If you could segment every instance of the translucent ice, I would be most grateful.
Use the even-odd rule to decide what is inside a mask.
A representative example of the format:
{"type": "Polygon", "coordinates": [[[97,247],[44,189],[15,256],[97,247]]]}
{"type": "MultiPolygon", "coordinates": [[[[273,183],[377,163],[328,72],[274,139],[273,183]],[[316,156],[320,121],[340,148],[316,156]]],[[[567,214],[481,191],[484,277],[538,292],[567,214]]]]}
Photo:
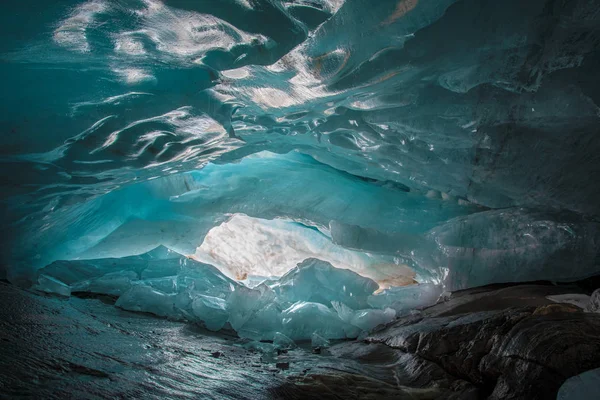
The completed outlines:
{"type": "Polygon", "coordinates": [[[369,331],[379,325],[391,322],[396,316],[396,311],[390,308],[386,308],[385,310],[373,309],[364,309],[355,311],[351,309],[344,304],[343,303],[334,301],[332,304],[338,315],[341,320],[358,328],[363,331],[369,331]]]}
{"type": "Polygon", "coordinates": [[[235,290],[230,294],[227,300],[227,309],[229,313],[229,321],[231,325],[235,330],[239,330],[250,318],[254,313],[272,303],[275,298],[275,294],[270,288],[261,283],[257,288],[251,289],[244,286],[237,286],[235,290]]]}
{"type": "Polygon", "coordinates": [[[564,281],[582,279],[600,272],[600,268],[595,261],[598,254],[597,244],[600,240],[600,224],[576,214],[565,212],[542,212],[523,209],[507,209],[481,212],[453,219],[429,231],[425,236],[433,246],[416,249],[412,252],[412,259],[424,268],[439,271],[447,290],[456,290],[493,283],[543,280],[564,281]]]}
{"type": "Polygon", "coordinates": [[[329,347],[330,345],[330,341],[325,338],[317,333],[316,332],[311,335],[311,347],[314,348],[322,348],[329,347]]]}
{"type": "Polygon", "coordinates": [[[138,274],[134,271],[121,271],[111,272],[99,277],[85,281],[74,283],[71,287],[73,292],[88,292],[119,296],[131,288],[133,282],[138,281],[138,274]]]}
{"type": "Polygon", "coordinates": [[[408,310],[435,304],[442,292],[441,286],[432,284],[418,284],[414,285],[390,288],[384,290],[380,293],[372,295],[368,297],[368,303],[371,307],[383,310],[390,308],[394,310],[398,313],[402,313],[408,310]]]}
{"type": "Polygon", "coordinates": [[[148,286],[136,285],[120,296],[115,304],[116,306],[129,311],[144,312],[152,313],[156,315],[165,317],[178,318],[179,314],[174,307],[175,295],[163,293],[148,286]]]}
{"type": "Polygon", "coordinates": [[[121,295],[135,284],[148,285],[167,293],[175,292],[187,289],[222,298],[226,298],[229,294],[238,284],[234,281],[228,278],[214,266],[206,264],[190,259],[163,246],[160,246],[150,251],[139,255],[118,258],[66,261],[57,261],[39,270],[37,274],[49,276],[69,286],[72,291],[79,291],[113,295],[121,295]]]}
{"type": "Polygon", "coordinates": [[[250,338],[256,340],[273,340],[277,332],[283,330],[282,319],[282,312],[280,306],[275,303],[271,303],[252,314],[250,317],[238,331],[239,337],[250,338]]]}
{"type": "MultiPolygon", "coordinates": [[[[227,8],[217,1],[83,1],[39,2],[35,23],[29,23],[27,4],[15,1],[5,13],[7,34],[2,39],[0,71],[4,77],[0,143],[2,224],[10,233],[0,237],[0,277],[25,285],[39,284],[37,270],[57,260],[78,259],[81,264],[57,265],[41,273],[81,290],[121,292],[138,281],[178,276],[173,294],[185,289],[224,299],[236,283],[207,280],[189,273],[176,257],[154,269],[152,260],[131,258],[128,266],[85,262],[142,253],[163,243],[183,254],[195,254],[199,246],[216,261],[244,272],[250,267],[273,273],[307,257],[322,257],[377,281],[393,279],[382,288],[417,282],[443,284],[448,291],[504,281],[574,280],[598,273],[600,196],[600,141],[598,135],[599,14],[596,1],[444,0],[227,1],[227,8]],[[254,237],[235,230],[233,245],[222,236],[238,214],[261,221],[254,237]],[[411,269],[411,275],[389,276],[393,266],[411,269]],[[97,278],[119,271],[112,282],[97,278]]],[[[338,297],[355,311],[367,307],[338,297]]]]}
{"type": "Polygon", "coordinates": [[[273,343],[277,348],[285,350],[295,348],[296,346],[295,342],[288,337],[283,334],[277,331],[274,335],[273,339],[273,343]]]}
{"type": "Polygon", "coordinates": [[[40,273],[37,282],[33,287],[33,289],[49,293],[52,293],[67,297],[71,295],[71,289],[69,286],[55,278],[40,273]]]}
{"type": "Polygon", "coordinates": [[[320,260],[311,258],[304,261],[281,278],[273,287],[281,301],[292,302],[302,301],[307,302],[314,302],[329,305],[331,301],[340,301],[355,309],[367,307],[367,297],[379,288],[378,284],[372,280],[361,276],[349,270],[334,268],[330,263],[320,260]]]}
{"type": "Polygon", "coordinates": [[[374,281],[349,270],[336,268],[327,262],[312,258],[303,261],[281,278],[271,278],[251,288],[230,279],[213,266],[190,259],[163,247],[145,253],[130,257],[79,261],[62,261],[53,263],[39,272],[36,289],[68,296],[74,290],[118,296],[116,305],[125,310],[152,313],[159,316],[199,323],[208,329],[216,331],[228,326],[234,329],[239,337],[252,340],[275,340],[283,343],[288,340],[308,340],[315,333],[327,339],[355,338],[362,332],[393,320],[396,314],[393,308],[404,302],[404,307],[415,307],[423,303],[429,285],[422,285],[420,291],[411,292],[413,298],[397,295],[391,297],[391,288],[378,295],[372,295],[378,286],[374,281]],[[65,283],[56,277],[64,279],[71,284],[65,283]],[[418,294],[423,298],[417,302],[418,294]]]}
{"type": "Polygon", "coordinates": [[[396,315],[396,311],[390,308],[386,308],[385,310],[369,309],[360,310],[356,311],[352,319],[351,320],[351,324],[359,328],[363,331],[369,331],[379,325],[383,325],[393,321],[396,315]]]}
{"type": "Polygon", "coordinates": [[[283,311],[282,315],[283,329],[284,334],[294,340],[310,338],[315,333],[327,339],[341,339],[351,337],[356,337],[360,330],[341,320],[338,316],[336,312],[324,305],[319,303],[299,301],[283,311]]]}
{"type": "Polygon", "coordinates": [[[600,313],[600,289],[596,289],[592,294],[590,298],[590,300],[587,306],[586,307],[586,311],[600,313]]]}
{"type": "Polygon", "coordinates": [[[559,303],[563,303],[572,304],[582,309],[587,309],[590,303],[590,296],[583,294],[564,294],[562,295],[555,295],[547,296],[546,298],[554,302],[559,303]]]}
{"type": "Polygon", "coordinates": [[[192,302],[192,308],[194,316],[199,320],[203,322],[207,329],[214,331],[218,331],[224,326],[228,319],[229,315],[226,309],[226,304],[224,300],[220,298],[210,296],[198,295],[192,302]]]}

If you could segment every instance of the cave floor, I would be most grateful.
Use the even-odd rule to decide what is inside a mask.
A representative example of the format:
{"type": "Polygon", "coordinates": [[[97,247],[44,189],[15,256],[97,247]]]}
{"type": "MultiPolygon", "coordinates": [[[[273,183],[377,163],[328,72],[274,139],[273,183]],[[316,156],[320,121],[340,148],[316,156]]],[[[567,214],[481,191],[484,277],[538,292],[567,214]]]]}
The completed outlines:
{"type": "Polygon", "coordinates": [[[306,345],[276,357],[243,348],[236,337],[212,333],[194,325],[171,321],[140,313],[134,313],[121,310],[101,299],[72,297],[67,299],[36,294],[5,283],[0,283],[0,370],[0,397],[57,398],[190,398],[223,399],[310,398],[310,393],[302,394],[302,390],[287,386],[288,377],[305,375],[311,371],[360,373],[364,368],[353,360],[341,360],[328,354],[314,354],[306,345]]]}
{"type": "Polygon", "coordinates": [[[403,399],[552,398],[564,380],[587,369],[600,367],[600,315],[584,313],[570,305],[554,304],[544,297],[550,294],[573,293],[575,288],[543,285],[496,286],[457,293],[448,301],[429,308],[418,314],[405,317],[359,341],[338,342],[320,354],[315,354],[306,346],[275,356],[247,350],[236,337],[208,332],[197,326],[124,311],[98,298],[85,299],[74,297],[67,299],[40,295],[0,282],[0,398],[174,398],[239,399],[365,399],[398,398],[403,399]]]}

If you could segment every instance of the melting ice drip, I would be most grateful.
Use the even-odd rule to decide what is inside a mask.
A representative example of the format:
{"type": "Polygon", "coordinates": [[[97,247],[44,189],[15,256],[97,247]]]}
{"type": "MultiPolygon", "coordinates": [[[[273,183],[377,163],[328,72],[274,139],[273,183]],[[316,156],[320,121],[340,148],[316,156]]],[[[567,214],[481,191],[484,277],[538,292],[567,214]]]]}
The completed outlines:
{"type": "Polygon", "coordinates": [[[299,340],[314,338],[334,339],[355,338],[362,332],[391,321],[398,315],[416,307],[431,304],[437,300],[441,287],[430,284],[393,288],[374,294],[379,287],[376,282],[347,269],[335,268],[328,262],[312,258],[306,259],[280,278],[262,282],[252,289],[228,277],[215,267],[183,256],[165,247],[161,246],[144,254],[116,259],[57,261],[40,270],[35,288],[47,292],[68,296],[73,292],[87,292],[119,296],[115,305],[129,311],[147,312],[174,319],[202,323],[206,328],[216,331],[230,326],[240,337],[256,340],[270,340],[288,338],[299,340]]]}

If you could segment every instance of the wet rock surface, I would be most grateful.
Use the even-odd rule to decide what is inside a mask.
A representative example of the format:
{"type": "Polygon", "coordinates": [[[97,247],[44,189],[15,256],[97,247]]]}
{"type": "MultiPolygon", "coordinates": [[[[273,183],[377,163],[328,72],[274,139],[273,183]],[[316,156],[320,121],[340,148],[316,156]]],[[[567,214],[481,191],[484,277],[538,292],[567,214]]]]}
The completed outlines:
{"type": "Polygon", "coordinates": [[[520,285],[501,288],[490,287],[465,291],[457,294],[447,302],[431,307],[419,315],[403,318],[365,339],[371,346],[382,344],[401,353],[403,357],[415,356],[421,364],[427,365],[433,373],[436,366],[450,376],[428,374],[434,381],[438,376],[448,380],[461,379],[475,386],[480,398],[501,399],[538,399],[554,398],[561,385],[567,378],[600,366],[600,314],[586,313],[571,304],[549,304],[543,296],[577,289],[566,287],[535,285],[520,285]]]}
{"type": "Polygon", "coordinates": [[[577,292],[577,287],[542,285],[493,286],[454,293],[447,301],[398,320],[372,333],[362,341],[336,342],[320,354],[312,354],[309,342],[286,352],[266,353],[241,347],[235,337],[215,334],[189,325],[116,309],[98,299],[64,298],[39,296],[7,284],[0,284],[0,296],[3,306],[0,312],[0,387],[5,397],[62,398],[66,397],[105,398],[143,397],[148,398],[282,399],[409,399],[554,399],[560,387],[568,378],[600,366],[600,314],[583,312],[573,305],[552,303],[546,296],[577,292]]]}

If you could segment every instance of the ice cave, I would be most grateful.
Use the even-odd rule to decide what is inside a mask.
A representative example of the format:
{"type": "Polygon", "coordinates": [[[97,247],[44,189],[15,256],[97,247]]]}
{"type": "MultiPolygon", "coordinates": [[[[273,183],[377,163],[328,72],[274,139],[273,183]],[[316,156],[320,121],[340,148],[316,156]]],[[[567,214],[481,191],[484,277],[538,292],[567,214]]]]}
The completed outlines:
{"type": "Polygon", "coordinates": [[[0,399],[442,399],[583,400],[599,398],[600,380],[600,0],[6,0],[0,6],[0,70],[4,79],[0,119],[0,206],[3,231],[0,240],[0,399]]]}

